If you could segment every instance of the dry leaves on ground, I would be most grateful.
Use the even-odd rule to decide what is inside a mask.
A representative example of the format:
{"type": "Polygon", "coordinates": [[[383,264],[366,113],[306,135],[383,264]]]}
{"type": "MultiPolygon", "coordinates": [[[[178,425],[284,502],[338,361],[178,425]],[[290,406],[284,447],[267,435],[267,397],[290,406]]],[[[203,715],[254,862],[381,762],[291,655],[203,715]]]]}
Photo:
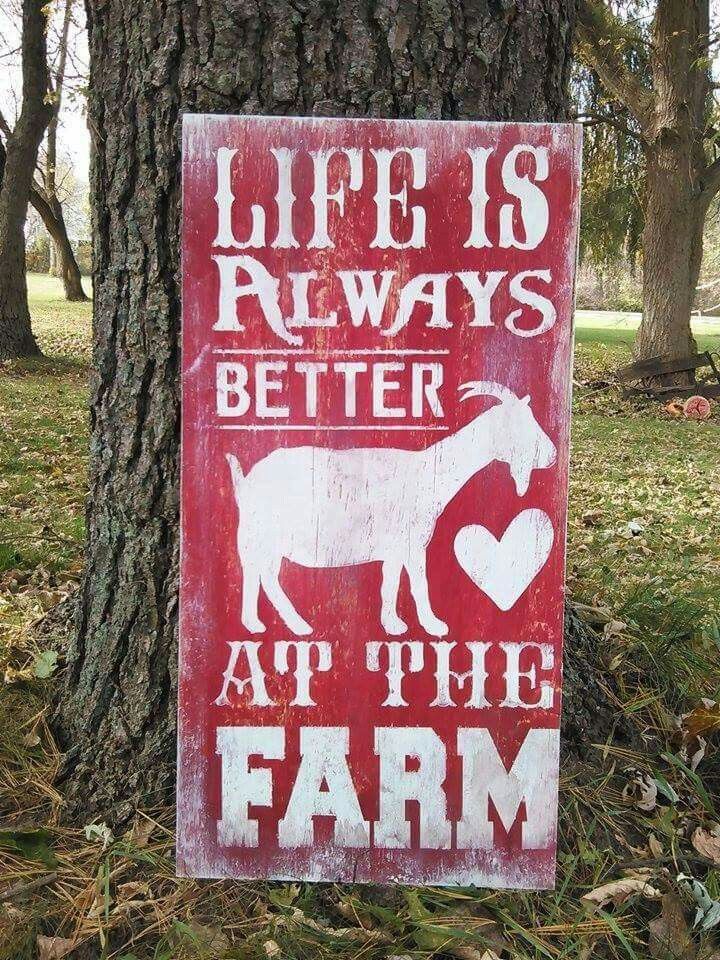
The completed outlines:
{"type": "Polygon", "coordinates": [[[716,865],[720,867],[720,825],[716,825],[713,830],[709,832],[699,827],[694,832],[691,838],[692,845],[698,853],[710,860],[716,865]]]}
{"type": "Polygon", "coordinates": [[[39,935],[36,942],[38,960],[61,960],[68,955],[77,944],[75,940],[58,937],[50,937],[39,935]]]}
{"type": "Polygon", "coordinates": [[[629,877],[607,883],[582,896],[581,901],[592,913],[603,909],[609,905],[618,906],[630,897],[638,894],[648,899],[660,899],[662,895],[658,889],[654,887],[644,878],[629,877]]]}
{"type": "Polygon", "coordinates": [[[697,953],[685,918],[682,900],[675,893],[666,893],[662,899],[662,910],[660,915],[649,923],[650,936],[649,945],[650,954],[654,957],[663,958],[676,958],[676,960],[694,960],[697,953]]]}

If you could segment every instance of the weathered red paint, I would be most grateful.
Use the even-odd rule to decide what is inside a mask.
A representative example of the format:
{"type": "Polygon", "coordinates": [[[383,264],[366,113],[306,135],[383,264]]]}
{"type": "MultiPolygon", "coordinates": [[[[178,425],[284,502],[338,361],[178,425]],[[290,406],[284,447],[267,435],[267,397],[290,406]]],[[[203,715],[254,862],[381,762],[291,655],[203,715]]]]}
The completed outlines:
{"type": "MultiPolygon", "coordinates": [[[[221,117],[186,117],[183,142],[183,390],[181,607],[179,719],[178,871],[187,875],[548,887],[554,879],[557,729],[559,725],[573,288],[577,230],[580,133],[571,125],[221,117]],[[367,832],[367,846],[333,843],[334,818],[316,815],[303,845],[280,846],[278,834],[298,774],[300,739],[329,726],[349,731],[349,771],[367,832]],[[379,753],[400,727],[433,730],[446,752],[441,779],[448,828],[423,827],[437,850],[422,844],[416,800],[405,806],[392,782],[382,784],[386,803],[411,825],[409,847],[392,847],[389,816],[380,827],[379,753]],[[417,577],[418,551],[412,549],[435,488],[451,491],[450,473],[466,466],[486,441],[496,458],[473,471],[441,511],[426,551],[430,612],[411,595],[408,573],[402,572],[397,610],[408,632],[389,637],[390,606],[381,614],[381,561],[355,562],[365,541],[396,556],[380,534],[398,522],[397,556],[408,557],[417,577]],[[473,780],[468,746],[459,756],[459,733],[475,745],[475,731],[484,731],[509,770],[530,731],[545,731],[525,773],[536,789],[504,826],[497,810],[506,786],[490,786],[490,844],[472,847],[475,826],[461,827],[463,775],[470,798],[482,795],[489,760],[482,755],[473,780]],[[239,805],[251,826],[243,845],[231,842],[235,825],[219,831],[223,802],[232,807],[231,756],[218,745],[218,728],[262,728],[262,743],[275,742],[275,760],[254,752],[239,765],[272,786],[264,802],[239,805]],[[376,246],[378,161],[370,151],[402,147],[425,149],[425,186],[405,153],[391,162],[391,193],[407,183],[408,216],[390,199],[392,232],[403,241],[411,237],[411,206],[423,206],[426,223],[425,245],[396,249],[376,246]],[[220,322],[221,264],[212,257],[250,256],[279,280],[281,327],[269,324],[255,295],[244,296],[220,322]],[[239,522],[245,568],[285,549],[301,562],[282,559],[278,583],[312,633],[299,637],[291,613],[261,588],[256,622],[240,612],[244,585],[236,535],[239,522]],[[316,232],[310,151],[361,149],[362,185],[350,190],[348,156],[332,155],[328,194],[345,185],[344,214],[332,200],[326,205],[329,246],[307,247],[316,232]],[[520,153],[516,176],[530,178],[548,202],[548,227],[533,249],[519,249],[537,224],[523,221],[521,205],[501,176],[501,162],[517,144],[547,149],[548,173],[543,181],[540,154],[520,153]],[[395,271],[381,325],[353,326],[340,271],[395,271]],[[437,324],[432,326],[432,304],[415,303],[407,323],[389,337],[401,286],[420,274],[448,274],[446,325],[436,290],[437,324]],[[401,705],[388,705],[387,650],[372,670],[372,643],[417,640],[423,666],[403,677],[401,705]],[[295,653],[288,652],[286,673],[276,669],[280,641],[326,642],[330,668],[318,671],[318,649],[313,647],[309,695],[316,705],[296,705],[295,653]],[[264,674],[266,706],[256,684],[226,688],[228,704],[217,706],[233,643],[253,642],[264,674]],[[471,231],[471,164],[468,149],[487,148],[485,246],[465,246],[471,231]],[[278,233],[278,167],[271,149],[297,150],[291,165],[293,246],[271,246],[278,233]],[[486,683],[448,681],[453,705],[438,705],[437,664],[452,643],[450,669],[467,672],[472,650],[485,652],[486,683]],[[557,318],[545,333],[523,337],[541,323],[541,313],[513,297],[509,279],[531,270],[550,271],[550,281],[531,277],[524,285],[552,302],[557,318]],[[318,272],[308,287],[312,316],[338,315],[335,325],[293,327],[289,273],[318,272]],[[476,310],[461,271],[486,280],[488,271],[507,271],[491,300],[489,325],[471,325],[476,310]],[[221,232],[218,149],[231,148],[232,234],[221,232]],[[503,403],[510,412],[501,430],[497,412],[444,457],[432,446],[503,403]],[[265,372],[266,379],[288,384],[266,394],[266,403],[289,412],[260,417],[256,363],[289,364],[265,372]],[[422,392],[430,375],[419,371],[412,411],[412,363],[440,364],[443,380],[435,395],[422,392]],[[308,400],[308,375],[297,363],[327,362],[329,370],[317,373],[317,409],[308,400]],[[379,495],[376,468],[389,450],[391,498],[379,495]],[[386,407],[405,407],[402,415],[380,417],[377,397],[383,380],[401,383],[383,394],[386,407]],[[369,365],[356,374],[356,414],[348,404],[348,361],[369,365]],[[237,383],[223,363],[243,363],[250,374],[246,397],[237,383]],[[251,204],[263,206],[267,246],[252,231],[251,204]],[[514,234],[516,246],[499,246],[501,205],[511,205],[504,232],[514,234]],[[527,839],[542,807],[553,812],[534,846],[527,839]],[[318,486],[294,504],[310,462],[318,486]],[[323,452],[373,448],[356,459],[326,459],[323,452]],[[290,451],[262,466],[263,476],[247,481],[250,469],[276,450],[290,451]],[[373,409],[372,367],[381,362],[407,365],[379,372],[373,409]],[[235,497],[227,453],[236,456],[239,494],[235,497]],[[522,706],[506,706],[514,680],[522,706]],[[305,521],[314,525],[313,548],[304,543],[305,521]],[[222,763],[228,777],[224,802],[221,793],[222,763]],[[313,566],[302,563],[302,550],[311,550],[313,566]],[[524,643],[514,674],[509,662],[524,643]],[[365,488],[357,472],[370,471],[365,488]]],[[[247,678],[247,647],[238,648],[234,676],[247,678]]],[[[234,264],[225,268],[237,284],[247,283],[249,274],[234,264]]],[[[405,771],[418,770],[418,761],[407,758],[405,771]]]]}

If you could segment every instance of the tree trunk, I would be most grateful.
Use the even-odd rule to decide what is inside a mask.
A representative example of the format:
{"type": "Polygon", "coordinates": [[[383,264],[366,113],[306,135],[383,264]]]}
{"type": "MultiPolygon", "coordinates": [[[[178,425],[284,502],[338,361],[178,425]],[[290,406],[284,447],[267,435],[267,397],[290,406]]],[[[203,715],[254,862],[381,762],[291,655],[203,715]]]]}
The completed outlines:
{"type": "Polygon", "coordinates": [[[24,228],[30,189],[40,143],[52,110],[45,102],[47,79],[44,2],[40,0],[24,0],[22,37],[23,91],[21,114],[7,144],[0,198],[0,361],[39,354],[39,350],[31,329],[26,282],[24,228]]]}
{"type": "Polygon", "coordinates": [[[56,245],[51,236],[49,243],[48,252],[48,275],[52,277],[59,277],[58,266],[59,257],[58,257],[56,245]]]}
{"type": "Polygon", "coordinates": [[[87,301],[82,285],[81,274],[67,232],[62,211],[62,207],[59,202],[51,203],[43,194],[37,186],[33,185],[30,192],[30,200],[33,206],[41,217],[50,237],[51,267],[49,273],[54,276],[52,268],[52,258],[53,254],[57,257],[60,265],[60,275],[63,279],[65,295],[68,301],[87,301]]]}
{"type": "MultiPolygon", "coordinates": [[[[55,198],[51,205],[55,223],[55,232],[51,234],[52,241],[51,246],[55,250],[57,274],[63,281],[65,297],[68,301],[77,302],[88,300],[83,289],[80,271],[68,236],[61,203],[55,198]]],[[[50,233],[50,228],[46,222],[46,227],[50,233]]]]}
{"type": "Polygon", "coordinates": [[[83,302],[88,300],[83,288],[81,274],[71,245],[66,234],[66,242],[60,250],[59,256],[61,257],[61,271],[65,296],[66,300],[73,302],[83,302]]]}
{"type": "Polygon", "coordinates": [[[127,816],[139,801],[168,799],[174,784],[178,534],[180,117],[183,111],[364,116],[560,120],[566,117],[574,0],[528,0],[518,5],[440,0],[395,4],[358,0],[310,3],[172,3],[167,0],[90,0],[90,126],[95,141],[91,188],[94,220],[95,339],[87,569],[81,596],[77,635],[69,651],[65,687],[56,717],[62,745],[69,750],[64,775],[69,814],[127,816]]]}
{"type": "Polygon", "coordinates": [[[690,325],[692,308],[701,265],[705,206],[699,199],[688,174],[690,170],[686,149],[682,150],[682,143],[648,150],[645,220],[643,235],[643,318],[637,335],[635,348],[637,360],[658,357],[669,360],[697,352],[690,325]]]}
{"type": "MultiPolygon", "coordinates": [[[[69,35],[72,16],[73,0],[65,0],[63,22],[58,53],[57,67],[54,78],[54,113],[48,125],[45,176],[45,193],[57,224],[55,232],[51,232],[50,257],[50,275],[63,279],[65,298],[70,301],[83,301],[87,300],[82,287],[81,276],[68,236],[61,202],[57,193],[57,136],[68,52],[69,35]]],[[[50,230],[46,221],[46,228],[50,230]]]]}
{"type": "MultiPolygon", "coordinates": [[[[643,233],[644,274],[643,283],[643,318],[635,343],[636,358],[642,360],[657,356],[675,360],[696,350],[690,327],[691,309],[701,261],[703,223],[710,202],[720,187],[720,160],[707,164],[705,140],[714,130],[708,120],[713,108],[708,46],[711,38],[709,0],[656,0],[647,49],[651,81],[629,62],[627,26],[603,0],[578,0],[578,18],[581,53],[600,77],[611,100],[621,102],[634,119],[646,156],[645,227],[643,233]]],[[[686,383],[694,378],[685,374],[663,379],[669,383],[686,383]]]]}

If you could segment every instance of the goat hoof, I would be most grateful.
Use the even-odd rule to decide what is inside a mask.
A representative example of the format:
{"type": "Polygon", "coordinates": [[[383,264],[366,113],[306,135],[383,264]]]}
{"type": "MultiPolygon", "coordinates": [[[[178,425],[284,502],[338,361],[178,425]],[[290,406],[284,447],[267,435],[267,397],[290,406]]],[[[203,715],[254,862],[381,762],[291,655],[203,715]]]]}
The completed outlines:
{"type": "Polygon", "coordinates": [[[400,617],[393,617],[395,618],[382,620],[382,624],[383,628],[388,635],[396,636],[404,634],[407,630],[407,625],[400,617]]]}
{"type": "Polygon", "coordinates": [[[241,620],[244,627],[252,634],[264,633],[266,629],[265,625],[258,619],[248,619],[250,618],[241,620]]]}
{"type": "Polygon", "coordinates": [[[293,621],[286,624],[292,633],[296,636],[306,636],[312,634],[313,630],[312,626],[300,618],[298,621],[293,621]]]}
{"type": "Polygon", "coordinates": [[[449,630],[448,625],[443,621],[435,617],[433,620],[428,620],[421,624],[427,633],[434,636],[442,637],[447,635],[449,630]]]}

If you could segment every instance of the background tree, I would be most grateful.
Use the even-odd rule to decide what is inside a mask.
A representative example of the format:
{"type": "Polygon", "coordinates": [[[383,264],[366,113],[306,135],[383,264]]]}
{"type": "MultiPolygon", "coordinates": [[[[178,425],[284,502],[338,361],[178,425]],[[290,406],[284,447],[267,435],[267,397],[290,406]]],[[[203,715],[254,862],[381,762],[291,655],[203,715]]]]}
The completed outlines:
{"type": "MultiPolygon", "coordinates": [[[[83,301],[87,299],[82,286],[81,274],[69,236],[66,223],[65,206],[58,193],[56,159],[53,159],[53,176],[47,176],[47,160],[44,175],[39,165],[31,184],[28,200],[39,216],[50,238],[51,254],[47,271],[62,278],[66,300],[83,301]],[[48,192],[48,182],[52,193],[48,192]]],[[[0,134],[4,134],[8,139],[12,136],[12,130],[0,110],[0,134]]],[[[53,100],[52,105],[53,113],[48,129],[57,121],[59,105],[53,100]]],[[[68,176],[73,179],[71,173],[67,171],[68,176]]]]}
{"type": "MultiPolygon", "coordinates": [[[[600,286],[599,297],[603,308],[618,300],[620,279],[623,275],[633,274],[641,259],[645,178],[644,158],[637,132],[633,127],[632,117],[607,95],[595,72],[580,61],[576,61],[573,68],[572,88],[579,118],[584,126],[583,151],[582,213],[580,239],[580,261],[593,267],[600,286]]],[[[647,70],[647,61],[640,68],[647,70]]]]}
{"type": "Polygon", "coordinates": [[[41,185],[36,183],[31,202],[42,218],[51,239],[50,273],[62,278],[66,299],[73,301],[81,301],[87,299],[83,290],[80,271],[68,235],[63,208],[59,193],[58,132],[71,40],[74,0],[64,0],[50,73],[54,111],[48,126],[41,185]]]}
{"type": "MultiPolygon", "coordinates": [[[[68,98],[76,100],[83,95],[85,72],[80,53],[83,24],[76,21],[75,15],[78,5],[75,0],[59,0],[58,5],[46,5],[49,17],[46,46],[48,63],[48,101],[53,109],[47,128],[44,148],[40,148],[30,195],[30,203],[39,215],[50,238],[50,274],[62,278],[66,299],[76,301],[87,300],[82,285],[81,274],[68,232],[66,203],[71,200],[76,181],[71,168],[61,157],[59,138],[62,108],[68,98]]],[[[13,124],[13,84],[11,79],[5,100],[10,101],[5,111],[0,110],[0,137],[10,138],[13,124]]],[[[0,45],[3,63],[11,78],[15,72],[16,60],[13,31],[8,29],[8,35],[0,45]]],[[[9,24],[14,25],[18,18],[12,0],[0,10],[9,24]]]]}
{"type": "Polygon", "coordinates": [[[579,54],[602,81],[609,101],[611,122],[637,140],[645,160],[642,245],[643,253],[643,316],[636,340],[636,354],[639,359],[657,356],[671,359],[691,353],[696,349],[690,326],[691,311],[702,259],[703,229],[709,205],[720,187],[720,159],[714,158],[715,132],[712,121],[713,105],[709,55],[713,39],[710,35],[709,0],[656,0],[648,32],[643,29],[643,20],[616,14],[604,0],[580,0],[578,11],[579,54]]]}
{"type": "Polygon", "coordinates": [[[87,569],[81,594],[78,633],[68,653],[65,685],[56,720],[60,741],[68,751],[63,777],[69,810],[86,818],[114,807],[117,818],[128,816],[140,799],[167,797],[174,783],[178,541],[180,116],[184,111],[363,116],[560,120],[565,118],[575,0],[529,0],[517,5],[431,0],[395,5],[356,0],[312,2],[180,4],[166,0],[90,0],[90,117],[94,151],[91,191],[94,220],[94,363],[87,569]]]}
{"type": "Polygon", "coordinates": [[[26,285],[24,227],[31,185],[39,147],[53,109],[48,102],[48,77],[46,55],[46,19],[42,0],[24,0],[22,27],[22,105],[19,118],[11,135],[7,138],[3,175],[0,187],[0,360],[33,355],[39,352],[31,328],[26,285]]]}

